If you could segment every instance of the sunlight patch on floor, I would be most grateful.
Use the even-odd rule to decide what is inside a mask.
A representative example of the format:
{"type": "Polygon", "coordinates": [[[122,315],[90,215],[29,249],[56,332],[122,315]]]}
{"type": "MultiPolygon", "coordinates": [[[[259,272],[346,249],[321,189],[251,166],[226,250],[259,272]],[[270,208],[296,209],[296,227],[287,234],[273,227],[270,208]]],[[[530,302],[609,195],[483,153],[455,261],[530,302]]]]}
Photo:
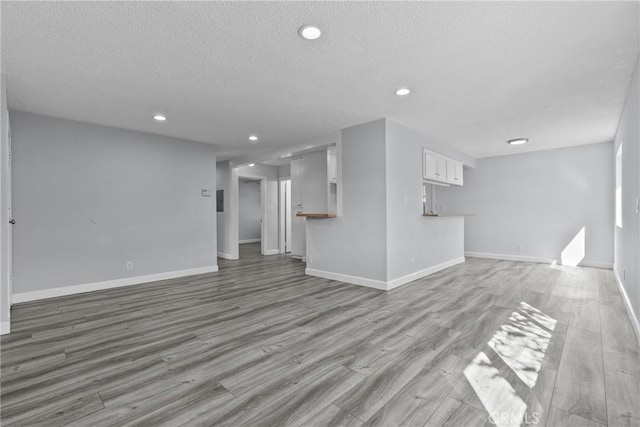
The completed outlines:
{"type": "MultiPolygon", "coordinates": [[[[510,315],[506,323],[502,325],[487,344],[509,369],[530,389],[534,388],[547,349],[556,325],[557,321],[529,304],[521,302],[517,309],[510,315]]],[[[483,350],[474,359],[463,371],[467,380],[489,414],[492,423],[500,427],[515,426],[521,425],[527,406],[524,401],[526,397],[518,394],[516,385],[508,382],[509,372],[502,372],[483,350]]]]}

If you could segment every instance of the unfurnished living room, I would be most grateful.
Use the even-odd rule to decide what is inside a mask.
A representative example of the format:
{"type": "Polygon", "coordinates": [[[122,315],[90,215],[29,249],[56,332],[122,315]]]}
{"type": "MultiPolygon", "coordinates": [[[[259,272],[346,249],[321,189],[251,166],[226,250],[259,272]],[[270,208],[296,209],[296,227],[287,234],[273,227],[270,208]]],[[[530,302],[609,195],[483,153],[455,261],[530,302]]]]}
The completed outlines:
{"type": "Polygon", "coordinates": [[[0,425],[9,426],[488,426],[640,426],[640,1],[501,2],[281,1],[48,1],[0,1],[1,40],[0,215],[0,425]]]}

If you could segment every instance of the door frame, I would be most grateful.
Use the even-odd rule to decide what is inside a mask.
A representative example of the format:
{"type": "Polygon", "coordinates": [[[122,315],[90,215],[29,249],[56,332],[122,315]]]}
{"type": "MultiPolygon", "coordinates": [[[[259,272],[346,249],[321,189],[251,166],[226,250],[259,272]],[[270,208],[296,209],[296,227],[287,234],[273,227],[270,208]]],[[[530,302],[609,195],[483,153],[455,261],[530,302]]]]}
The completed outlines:
{"type": "Polygon", "coordinates": [[[290,187],[291,179],[289,175],[285,177],[279,177],[279,250],[281,254],[284,254],[290,252],[291,238],[290,240],[291,230],[291,200],[290,187]]]}

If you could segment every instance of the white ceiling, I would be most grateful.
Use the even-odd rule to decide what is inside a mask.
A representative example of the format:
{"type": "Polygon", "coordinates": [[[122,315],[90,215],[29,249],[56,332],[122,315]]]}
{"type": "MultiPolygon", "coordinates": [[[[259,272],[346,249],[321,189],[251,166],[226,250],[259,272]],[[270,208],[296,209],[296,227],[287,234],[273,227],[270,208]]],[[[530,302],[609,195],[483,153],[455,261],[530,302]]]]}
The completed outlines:
{"type": "Polygon", "coordinates": [[[639,2],[628,2],[88,2],[2,2],[2,71],[7,74],[9,106],[14,109],[212,143],[220,147],[220,158],[230,158],[273,147],[385,116],[415,129],[426,136],[478,157],[606,141],[614,136],[639,48],[639,2]],[[325,34],[314,43],[297,37],[297,29],[304,24],[318,24],[325,34]],[[507,146],[506,139],[529,136],[531,143],[517,148],[507,146]],[[410,96],[399,98],[392,92],[401,85],[413,88],[410,96]],[[160,124],[150,119],[155,112],[167,113],[169,120],[160,124]],[[254,132],[261,140],[253,145],[246,138],[254,132]]]}

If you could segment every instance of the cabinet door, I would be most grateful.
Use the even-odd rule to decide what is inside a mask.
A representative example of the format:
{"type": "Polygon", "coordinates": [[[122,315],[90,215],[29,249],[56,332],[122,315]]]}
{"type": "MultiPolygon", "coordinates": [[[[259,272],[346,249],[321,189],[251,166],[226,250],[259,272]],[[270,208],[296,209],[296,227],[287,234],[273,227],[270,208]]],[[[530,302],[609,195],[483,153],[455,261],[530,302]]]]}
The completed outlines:
{"type": "Polygon", "coordinates": [[[456,171],[455,176],[455,184],[458,185],[462,186],[463,184],[463,167],[462,163],[456,163],[455,168],[456,171]]]}
{"type": "Polygon", "coordinates": [[[425,150],[423,153],[423,178],[431,180],[438,180],[438,156],[425,150]]]}
{"type": "Polygon", "coordinates": [[[328,157],[328,178],[330,183],[337,183],[337,156],[334,154],[329,154],[328,157]]]}
{"type": "Polygon", "coordinates": [[[446,181],[447,177],[447,160],[444,158],[436,155],[437,163],[436,179],[440,181],[446,181]]]}
{"type": "Polygon", "coordinates": [[[463,165],[459,162],[452,160],[447,160],[447,182],[454,185],[463,185],[463,165]]]}
{"type": "Polygon", "coordinates": [[[448,183],[455,184],[457,183],[456,176],[456,166],[457,162],[452,160],[447,160],[446,170],[447,168],[446,176],[446,180],[448,183]]]}

